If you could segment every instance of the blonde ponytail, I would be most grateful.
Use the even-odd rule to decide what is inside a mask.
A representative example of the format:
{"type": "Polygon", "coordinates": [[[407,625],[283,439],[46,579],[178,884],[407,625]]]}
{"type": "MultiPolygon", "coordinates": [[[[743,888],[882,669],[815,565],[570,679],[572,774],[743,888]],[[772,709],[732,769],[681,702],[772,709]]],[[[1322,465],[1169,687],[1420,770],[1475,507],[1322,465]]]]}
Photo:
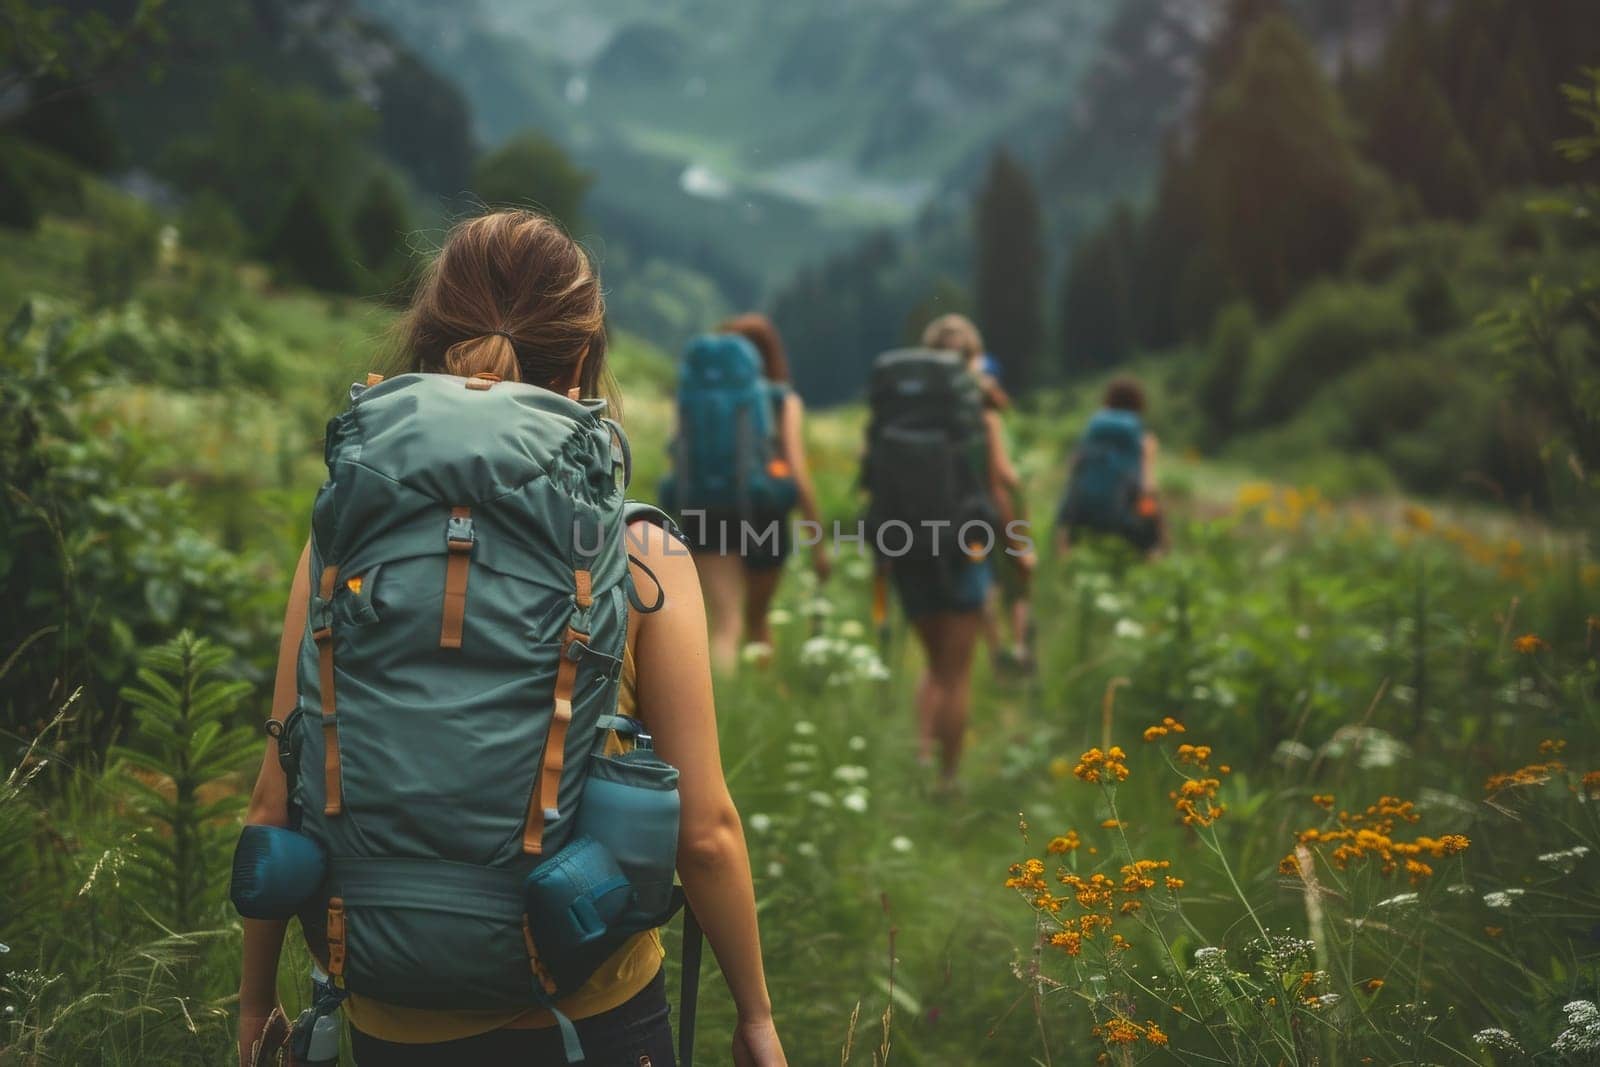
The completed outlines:
{"type": "Polygon", "coordinates": [[[503,333],[495,332],[456,343],[447,349],[444,362],[446,373],[465,377],[481,374],[492,374],[505,381],[520,381],[520,368],[515,349],[509,337],[503,333]]]}

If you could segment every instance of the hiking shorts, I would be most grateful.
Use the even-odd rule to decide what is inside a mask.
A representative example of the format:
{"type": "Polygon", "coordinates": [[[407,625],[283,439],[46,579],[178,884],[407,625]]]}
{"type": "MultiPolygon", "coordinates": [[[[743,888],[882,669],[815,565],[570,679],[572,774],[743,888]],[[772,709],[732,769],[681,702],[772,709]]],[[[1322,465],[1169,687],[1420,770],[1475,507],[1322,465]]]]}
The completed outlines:
{"type": "Polygon", "coordinates": [[[980,611],[984,606],[993,578],[993,567],[987,559],[974,561],[964,556],[948,555],[926,560],[890,560],[890,573],[904,612],[909,620],[940,613],[963,613],[980,611]]]}
{"type": "Polygon", "coordinates": [[[792,531],[788,514],[770,514],[754,516],[744,519],[734,512],[693,511],[682,514],[681,532],[692,552],[739,556],[747,569],[761,571],[781,568],[792,550],[792,531]]]}
{"type": "MultiPolygon", "coordinates": [[[[506,1028],[459,1040],[424,1044],[401,1044],[378,1039],[351,1028],[352,1055],[358,1067],[432,1067],[439,1064],[558,1064],[566,1062],[561,1035],[554,1026],[535,1029],[506,1028]]],[[[674,1067],[676,1059],[663,971],[659,973],[642,991],[615,1009],[574,1021],[589,1067],[674,1067]]]]}

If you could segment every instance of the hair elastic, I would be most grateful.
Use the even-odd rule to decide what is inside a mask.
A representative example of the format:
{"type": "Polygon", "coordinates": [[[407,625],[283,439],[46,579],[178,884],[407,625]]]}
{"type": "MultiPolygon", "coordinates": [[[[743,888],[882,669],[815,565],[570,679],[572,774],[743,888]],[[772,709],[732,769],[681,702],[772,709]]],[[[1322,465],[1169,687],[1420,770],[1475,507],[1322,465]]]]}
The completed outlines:
{"type": "Polygon", "coordinates": [[[487,333],[483,336],[498,336],[504,338],[509,343],[515,346],[515,342],[511,335],[505,331],[495,330],[487,333]]]}

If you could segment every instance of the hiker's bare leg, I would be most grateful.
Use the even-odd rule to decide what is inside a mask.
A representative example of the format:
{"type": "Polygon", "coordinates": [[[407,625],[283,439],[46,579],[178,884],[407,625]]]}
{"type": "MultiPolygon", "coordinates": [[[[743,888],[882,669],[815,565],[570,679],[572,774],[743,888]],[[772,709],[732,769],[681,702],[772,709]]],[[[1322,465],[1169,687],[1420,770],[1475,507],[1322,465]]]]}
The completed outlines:
{"type": "Polygon", "coordinates": [[[942,640],[942,624],[946,616],[938,614],[919,617],[913,621],[924,655],[925,665],[916,689],[916,704],[918,735],[918,761],[931,764],[936,722],[939,718],[938,707],[943,698],[935,676],[933,665],[939,657],[942,640]]]}
{"type": "Polygon", "coordinates": [[[991,587],[980,614],[981,639],[993,658],[998,671],[1001,662],[1000,656],[1005,648],[1004,639],[1001,629],[1000,620],[1003,610],[998,587],[991,587]]]}
{"type": "Polygon", "coordinates": [[[746,641],[772,645],[772,639],[768,615],[782,575],[781,566],[761,569],[748,569],[745,574],[744,620],[746,641]]]}
{"type": "Polygon", "coordinates": [[[730,671],[737,666],[742,639],[742,627],[744,615],[744,563],[738,556],[705,552],[695,554],[694,558],[709,614],[711,659],[718,671],[730,671]]]}
{"type": "Polygon", "coordinates": [[[945,785],[953,784],[959,765],[968,721],[971,684],[971,670],[983,615],[981,611],[940,615],[940,651],[929,665],[941,698],[935,706],[933,730],[940,746],[941,778],[945,785]]]}

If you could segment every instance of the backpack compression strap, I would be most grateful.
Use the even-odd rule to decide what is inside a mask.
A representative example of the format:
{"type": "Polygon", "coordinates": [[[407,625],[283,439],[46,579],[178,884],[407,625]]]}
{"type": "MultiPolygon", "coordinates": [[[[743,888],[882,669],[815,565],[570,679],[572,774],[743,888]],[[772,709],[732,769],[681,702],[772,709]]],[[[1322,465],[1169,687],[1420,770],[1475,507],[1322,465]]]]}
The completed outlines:
{"type": "Polygon", "coordinates": [[[313,640],[318,649],[319,671],[319,692],[324,742],[325,802],[324,813],[328,817],[342,814],[341,771],[334,678],[332,615],[332,601],[338,577],[338,566],[325,566],[322,572],[317,596],[313,598],[311,619],[313,640]]]}
{"type": "Polygon", "coordinates": [[[447,525],[446,537],[449,555],[447,561],[439,647],[453,649],[461,648],[471,554],[475,538],[470,507],[458,506],[452,508],[447,525]]]}
{"type": "MultiPolygon", "coordinates": [[[[562,639],[553,694],[553,706],[551,723],[536,775],[536,787],[531,797],[525,825],[523,849],[526,854],[541,855],[543,850],[542,836],[545,825],[559,818],[559,789],[563,772],[566,735],[572,719],[572,702],[578,665],[588,651],[589,634],[578,630],[569,623],[562,639]]],[[[585,569],[574,570],[575,601],[580,618],[586,617],[592,604],[591,573],[585,569]]]]}

